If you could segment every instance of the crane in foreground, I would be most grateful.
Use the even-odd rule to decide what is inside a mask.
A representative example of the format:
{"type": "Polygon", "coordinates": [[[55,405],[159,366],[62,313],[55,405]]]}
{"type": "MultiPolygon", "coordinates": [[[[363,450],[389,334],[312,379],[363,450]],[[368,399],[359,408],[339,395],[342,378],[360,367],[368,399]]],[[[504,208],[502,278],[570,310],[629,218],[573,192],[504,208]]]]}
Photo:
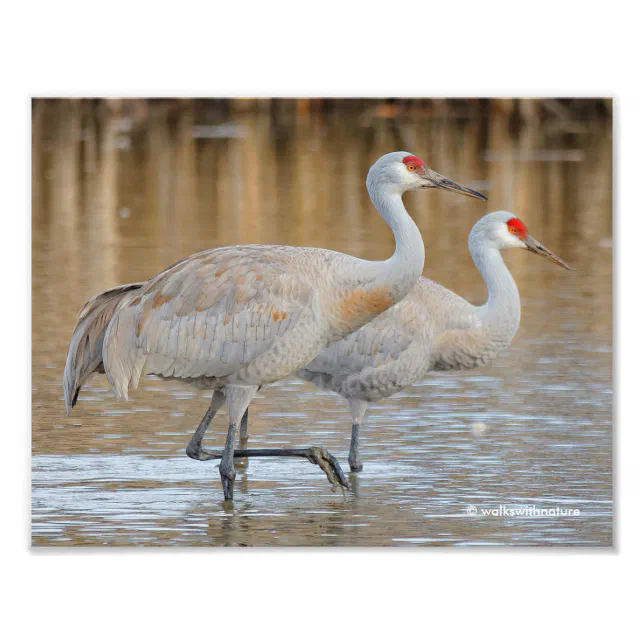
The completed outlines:
{"type": "Polygon", "coordinates": [[[406,152],[395,152],[383,156],[368,170],[367,189],[372,202],[395,236],[395,253],[386,261],[367,261],[327,249],[257,245],[236,246],[204,251],[175,264],[143,284],[121,286],[94,297],[82,308],[68,348],[63,381],[65,405],[69,414],[85,381],[96,371],[104,371],[116,398],[127,401],[129,390],[136,388],[142,375],[151,374],[214,390],[209,407],[186,451],[195,460],[221,459],[219,468],[225,500],[232,500],[235,475],[233,456],[304,456],[322,466],[330,480],[347,485],[336,462],[328,462],[326,450],[234,450],[237,428],[259,387],[277,381],[308,364],[326,345],[352,333],[401,300],[417,282],[424,266],[424,246],[421,234],[401,202],[406,191],[438,188],[484,199],[482,195],[432,171],[422,160],[406,152]],[[200,441],[217,410],[226,402],[230,422],[223,452],[205,450],[200,441]]]}
{"type": "Polygon", "coordinates": [[[369,403],[388,397],[417,382],[428,372],[472,369],[486,364],[509,346],[519,327],[521,307],[518,289],[500,254],[501,249],[520,248],[542,256],[567,269],[571,267],[530,236],[522,221],[509,212],[497,211],[486,215],[475,224],[470,233],[468,246],[472,258],[488,289],[488,301],[482,306],[473,306],[461,297],[429,279],[422,278],[402,301],[353,333],[327,347],[307,366],[297,371],[297,375],[322,389],[335,391],[347,400],[352,414],[352,426],[349,462],[352,471],[361,471],[363,467],[359,446],[359,434],[369,403]]]}

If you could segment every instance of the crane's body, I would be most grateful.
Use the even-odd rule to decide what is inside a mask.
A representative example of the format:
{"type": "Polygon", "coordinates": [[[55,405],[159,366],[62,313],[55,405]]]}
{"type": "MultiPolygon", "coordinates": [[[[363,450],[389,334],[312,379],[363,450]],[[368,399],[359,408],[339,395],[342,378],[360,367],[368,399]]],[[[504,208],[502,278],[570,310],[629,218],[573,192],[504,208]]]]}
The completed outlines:
{"type": "Polygon", "coordinates": [[[477,197],[484,197],[433,172],[417,158],[405,152],[387,154],[372,166],[367,177],[367,188],[373,204],[391,228],[397,245],[394,254],[386,261],[372,262],[324,249],[277,246],[238,246],[204,251],[177,263],[140,286],[119,287],[96,297],[84,307],[69,346],[64,379],[65,401],[69,413],[83,384],[95,371],[104,370],[116,397],[126,400],[130,389],[136,388],[142,375],[152,374],[214,389],[211,405],[187,450],[189,455],[200,460],[221,458],[220,469],[225,499],[232,499],[234,439],[244,413],[259,387],[283,378],[310,362],[326,345],[347,336],[402,299],[418,280],[424,265],[424,245],[419,230],[403,206],[402,195],[405,191],[439,187],[477,197]],[[202,449],[201,438],[216,411],[225,401],[229,411],[229,430],[223,455],[202,449]]]}
{"type": "MultiPolygon", "coordinates": [[[[312,382],[321,389],[334,391],[348,400],[356,399],[371,402],[391,396],[414,384],[430,370],[437,357],[435,348],[440,335],[447,330],[455,330],[466,335],[480,324],[475,308],[462,298],[428,279],[422,277],[405,299],[354,333],[324,348],[312,362],[296,372],[298,377],[312,382]]],[[[484,363],[478,355],[469,361],[463,356],[452,360],[456,368],[469,368],[464,362],[477,362],[472,367],[484,363]]]]}
{"type": "Polygon", "coordinates": [[[397,302],[417,279],[417,267],[403,280],[395,283],[376,262],[369,262],[324,249],[271,246],[240,246],[206,251],[193,256],[158,275],[121,301],[117,316],[107,329],[103,347],[103,360],[112,388],[121,399],[127,399],[128,388],[136,388],[141,373],[181,380],[209,389],[223,388],[227,385],[257,387],[283,378],[315,357],[325,345],[353,331],[397,302]]]}
{"type": "Polygon", "coordinates": [[[353,419],[352,438],[349,461],[352,471],[363,469],[359,454],[359,432],[369,403],[391,396],[420,380],[428,372],[472,369],[486,364],[509,346],[519,327],[521,312],[520,298],[516,284],[499,251],[503,248],[524,248],[545,256],[561,266],[568,266],[530,237],[522,223],[510,213],[500,211],[484,216],[472,229],[469,239],[469,251],[488,289],[488,300],[484,306],[474,306],[458,295],[430,280],[422,278],[403,300],[354,333],[328,346],[308,365],[296,373],[299,377],[312,382],[320,388],[334,391],[348,400],[353,419]],[[508,227],[518,231],[519,237],[509,232],[508,227]]]}

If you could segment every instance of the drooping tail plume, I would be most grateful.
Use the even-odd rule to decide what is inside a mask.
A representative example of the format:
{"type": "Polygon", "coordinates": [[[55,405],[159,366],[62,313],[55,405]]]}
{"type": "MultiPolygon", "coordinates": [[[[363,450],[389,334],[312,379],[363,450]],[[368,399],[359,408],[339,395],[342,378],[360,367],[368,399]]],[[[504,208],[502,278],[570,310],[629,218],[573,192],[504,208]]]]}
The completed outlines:
{"type": "Polygon", "coordinates": [[[140,288],[144,283],[134,283],[110,289],[95,296],[84,305],[78,315],[78,321],[74,329],[67,354],[63,380],[64,396],[67,415],[69,415],[76,403],[81,388],[94,372],[103,372],[102,351],[105,332],[114,314],[122,302],[131,292],[140,288]]]}

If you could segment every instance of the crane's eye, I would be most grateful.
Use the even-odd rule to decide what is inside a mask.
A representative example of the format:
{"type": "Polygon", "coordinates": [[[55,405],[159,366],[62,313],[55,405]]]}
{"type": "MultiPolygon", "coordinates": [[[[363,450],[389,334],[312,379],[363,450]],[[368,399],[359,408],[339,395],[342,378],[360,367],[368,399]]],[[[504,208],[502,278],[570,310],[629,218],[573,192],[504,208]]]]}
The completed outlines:
{"type": "Polygon", "coordinates": [[[412,164],[408,164],[410,165],[407,165],[407,169],[411,172],[412,172],[416,170],[416,165],[412,164]]]}
{"type": "Polygon", "coordinates": [[[509,231],[512,234],[516,234],[517,230],[515,229],[517,228],[511,227],[510,226],[509,231]]]}

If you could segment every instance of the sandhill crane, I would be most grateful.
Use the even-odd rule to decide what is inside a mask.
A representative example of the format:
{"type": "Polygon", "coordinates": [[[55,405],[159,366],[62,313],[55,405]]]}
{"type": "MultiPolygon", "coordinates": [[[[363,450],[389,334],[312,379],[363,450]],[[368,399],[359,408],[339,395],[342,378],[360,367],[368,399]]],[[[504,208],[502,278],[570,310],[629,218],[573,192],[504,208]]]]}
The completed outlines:
{"type": "Polygon", "coordinates": [[[297,375],[323,389],[335,391],[348,401],[352,416],[352,427],[349,463],[352,471],[361,471],[363,466],[359,451],[359,433],[369,403],[391,396],[421,379],[427,372],[472,369],[487,363],[510,344],[519,326],[521,308],[518,289],[499,251],[508,248],[522,248],[542,256],[567,269],[568,265],[530,236],[524,224],[511,213],[500,211],[486,215],[475,224],[469,236],[469,251],[488,288],[488,303],[479,307],[472,305],[456,294],[428,279],[422,278],[403,300],[352,334],[328,346],[305,368],[298,370],[297,375]]]}
{"type": "Polygon", "coordinates": [[[439,188],[485,199],[482,195],[433,172],[422,160],[406,152],[395,152],[383,156],[368,170],[367,189],[372,202],[394,233],[395,253],[386,261],[367,261],[326,249],[253,245],[210,249],[181,261],[139,286],[123,286],[95,297],[82,309],[68,349],[63,384],[67,413],[75,404],[81,387],[93,372],[103,370],[117,399],[127,400],[129,389],[137,387],[141,375],[150,374],[184,381],[201,388],[214,389],[210,405],[186,451],[190,457],[200,460],[222,458],[219,467],[225,499],[232,499],[235,474],[232,457],[269,455],[304,456],[321,465],[329,477],[334,463],[318,462],[321,454],[296,450],[234,450],[235,433],[248,406],[260,387],[283,378],[308,364],[325,346],[353,332],[402,299],[418,280],[424,265],[424,245],[420,232],[403,205],[402,195],[409,190],[439,188]],[[200,441],[217,410],[226,401],[230,423],[223,453],[203,449],[200,441]]]}

